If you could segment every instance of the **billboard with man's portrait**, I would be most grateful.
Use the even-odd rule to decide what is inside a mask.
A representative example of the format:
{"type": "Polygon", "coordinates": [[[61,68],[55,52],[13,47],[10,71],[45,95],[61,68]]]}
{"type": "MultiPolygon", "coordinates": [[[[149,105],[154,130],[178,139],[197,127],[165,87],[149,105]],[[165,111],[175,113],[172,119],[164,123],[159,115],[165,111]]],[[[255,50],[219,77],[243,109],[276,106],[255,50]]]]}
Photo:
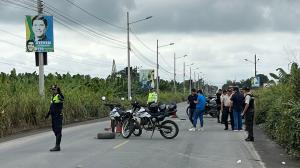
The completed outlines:
{"type": "Polygon", "coordinates": [[[142,89],[149,89],[154,88],[155,85],[154,80],[154,72],[156,72],[152,69],[142,69],[144,70],[140,70],[139,77],[139,81],[141,84],[142,89]]]}
{"type": "Polygon", "coordinates": [[[260,87],[260,80],[259,76],[255,76],[257,77],[253,77],[251,81],[251,86],[254,87],[260,87]]]}
{"type": "Polygon", "coordinates": [[[26,51],[29,52],[54,52],[53,33],[53,17],[51,16],[38,15],[36,16],[26,16],[25,24],[26,28],[26,51]]]}

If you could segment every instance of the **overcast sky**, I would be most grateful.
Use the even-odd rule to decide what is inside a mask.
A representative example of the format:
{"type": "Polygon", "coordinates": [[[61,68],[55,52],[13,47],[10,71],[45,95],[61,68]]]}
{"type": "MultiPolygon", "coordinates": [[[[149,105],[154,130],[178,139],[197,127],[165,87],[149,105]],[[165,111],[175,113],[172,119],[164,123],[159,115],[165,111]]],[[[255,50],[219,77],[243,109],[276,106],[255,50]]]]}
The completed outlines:
{"type": "MultiPolygon", "coordinates": [[[[156,40],[159,40],[159,46],[174,42],[176,45],[159,48],[159,63],[162,68],[159,72],[163,79],[173,79],[174,65],[173,58],[175,53],[177,58],[187,54],[186,58],[177,59],[176,64],[177,81],[183,81],[183,61],[187,64],[194,63],[191,70],[195,69],[196,75],[202,71],[208,83],[220,86],[227,80],[239,80],[248,78],[254,75],[254,65],[244,59],[254,60],[254,53],[260,59],[257,68],[258,73],[268,74],[274,72],[276,68],[281,67],[287,70],[290,61],[299,61],[300,49],[299,23],[300,13],[300,1],[295,0],[182,0],[45,0],[45,12],[52,14],[55,18],[54,29],[55,53],[49,53],[49,65],[45,67],[45,72],[74,73],[89,74],[93,76],[104,77],[111,73],[112,59],[116,60],[118,70],[122,69],[127,66],[126,35],[126,12],[130,11],[130,23],[148,16],[154,16],[150,19],[130,25],[131,29],[130,40],[132,45],[131,60],[131,65],[149,69],[156,69],[156,40]],[[75,3],[95,17],[88,15],[69,2],[75,3]],[[85,31],[88,26],[89,32],[85,31]]],[[[9,72],[14,66],[20,72],[28,72],[39,71],[35,66],[34,54],[25,52],[25,15],[35,15],[35,0],[10,0],[6,2],[0,0],[0,71],[9,72]]],[[[186,79],[189,79],[189,67],[186,67],[186,79]]]]}

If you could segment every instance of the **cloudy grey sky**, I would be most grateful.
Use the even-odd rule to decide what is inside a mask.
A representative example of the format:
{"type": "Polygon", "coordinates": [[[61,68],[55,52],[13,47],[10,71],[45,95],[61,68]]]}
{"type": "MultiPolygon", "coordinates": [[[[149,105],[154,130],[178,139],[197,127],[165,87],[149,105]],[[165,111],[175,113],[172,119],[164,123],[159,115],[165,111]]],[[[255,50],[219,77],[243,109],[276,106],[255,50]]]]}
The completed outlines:
{"type": "MultiPolygon", "coordinates": [[[[95,76],[105,77],[111,72],[112,59],[116,59],[117,69],[123,69],[127,64],[126,37],[126,12],[130,11],[130,21],[138,20],[152,15],[151,19],[131,25],[131,32],[130,36],[132,47],[131,65],[143,68],[155,68],[156,58],[156,39],[162,45],[174,42],[174,46],[159,48],[159,63],[162,68],[159,72],[163,79],[173,79],[173,56],[179,57],[188,54],[187,58],[178,59],[176,65],[177,81],[183,81],[183,61],[187,64],[194,63],[192,67],[198,75],[201,71],[209,83],[220,86],[227,80],[237,80],[249,78],[254,75],[254,64],[243,61],[245,59],[253,60],[255,53],[260,60],[257,69],[258,73],[265,73],[274,72],[277,67],[281,67],[287,70],[290,61],[299,61],[300,49],[300,23],[298,19],[300,15],[300,1],[294,0],[179,0],[45,0],[45,13],[54,15],[55,21],[54,25],[55,53],[49,53],[49,65],[45,67],[46,73],[52,72],[67,73],[65,72],[88,74],[95,76]],[[71,3],[74,3],[96,17],[87,14],[71,3]],[[108,24],[99,20],[105,20],[108,24]]],[[[1,50],[0,71],[8,72],[14,67],[20,72],[30,72],[39,70],[34,66],[34,55],[25,51],[25,32],[24,19],[25,15],[35,15],[35,0],[0,0],[0,46],[1,50]]],[[[189,76],[189,68],[186,67],[186,80],[189,76]]]]}

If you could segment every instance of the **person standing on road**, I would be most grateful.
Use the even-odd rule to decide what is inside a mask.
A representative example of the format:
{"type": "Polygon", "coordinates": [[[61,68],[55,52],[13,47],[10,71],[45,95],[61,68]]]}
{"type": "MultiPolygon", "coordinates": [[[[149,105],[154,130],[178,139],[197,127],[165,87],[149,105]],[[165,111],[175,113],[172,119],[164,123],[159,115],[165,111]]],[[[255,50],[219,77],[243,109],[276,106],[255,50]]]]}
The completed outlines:
{"type": "Polygon", "coordinates": [[[148,95],[147,104],[149,105],[153,103],[157,103],[158,99],[157,93],[156,92],[154,88],[151,88],[148,95]]]}
{"type": "Polygon", "coordinates": [[[244,140],[249,141],[254,141],[253,130],[254,112],[254,98],[252,94],[251,93],[250,88],[246,87],[243,89],[245,92],[245,107],[241,115],[244,116],[245,116],[245,122],[246,130],[248,133],[248,137],[244,140]]]}
{"type": "Polygon", "coordinates": [[[191,131],[196,131],[196,127],[198,118],[200,119],[200,129],[197,130],[204,131],[203,126],[203,115],[205,110],[206,100],[205,96],[203,94],[202,90],[198,90],[197,95],[198,93],[197,100],[193,102],[197,103],[196,104],[196,109],[193,116],[194,116],[193,119],[193,125],[194,127],[188,130],[191,131]]]}
{"type": "Polygon", "coordinates": [[[51,114],[52,124],[52,129],[56,137],[56,143],[54,148],[50,149],[51,152],[55,151],[59,151],[61,150],[60,146],[62,135],[62,126],[63,116],[62,111],[63,107],[64,97],[60,89],[57,85],[53,85],[51,89],[53,95],[52,95],[50,108],[48,113],[46,116],[46,120],[51,114]]]}
{"type": "Polygon", "coordinates": [[[221,112],[220,114],[221,108],[221,99],[222,91],[220,88],[216,94],[216,98],[217,110],[217,122],[220,123],[221,122],[220,120],[220,116],[221,112]]]}
{"type": "Polygon", "coordinates": [[[221,98],[221,104],[222,118],[222,122],[223,122],[225,126],[224,130],[228,130],[228,115],[230,115],[231,121],[231,128],[233,131],[234,127],[233,116],[230,112],[229,110],[231,101],[230,100],[231,92],[230,90],[226,91],[228,90],[223,90],[223,94],[221,98]]]}
{"type": "Polygon", "coordinates": [[[189,115],[189,119],[191,122],[193,126],[193,116],[196,108],[196,104],[195,101],[196,101],[198,96],[196,92],[196,89],[192,88],[194,89],[191,89],[191,95],[188,96],[189,109],[189,113],[188,113],[189,115]]]}
{"type": "Polygon", "coordinates": [[[232,95],[230,100],[233,102],[231,102],[230,111],[231,109],[233,110],[234,122],[234,131],[241,131],[242,129],[242,118],[241,114],[243,110],[244,102],[244,98],[243,94],[241,94],[238,87],[234,87],[233,90],[234,91],[233,95],[232,95]]]}

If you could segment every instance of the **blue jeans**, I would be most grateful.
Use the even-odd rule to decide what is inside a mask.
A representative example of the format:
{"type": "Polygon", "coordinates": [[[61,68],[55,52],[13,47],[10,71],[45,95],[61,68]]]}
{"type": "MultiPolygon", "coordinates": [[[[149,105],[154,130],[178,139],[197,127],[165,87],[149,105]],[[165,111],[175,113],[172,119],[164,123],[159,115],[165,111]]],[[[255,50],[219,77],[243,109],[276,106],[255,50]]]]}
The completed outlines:
{"type": "Polygon", "coordinates": [[[234,121],[234,130],[242,130],[242,120],[241,111],[238,111],[234,109],[233,111],[234,121]]]}
{"type": "Polygon", "coordinates": [[[196,109],[193,116],[193,126],[196,127],[198,118],[200,119],[200,124],[202,128],[203,126],[203,118],[204,110],[196,109]]]}

